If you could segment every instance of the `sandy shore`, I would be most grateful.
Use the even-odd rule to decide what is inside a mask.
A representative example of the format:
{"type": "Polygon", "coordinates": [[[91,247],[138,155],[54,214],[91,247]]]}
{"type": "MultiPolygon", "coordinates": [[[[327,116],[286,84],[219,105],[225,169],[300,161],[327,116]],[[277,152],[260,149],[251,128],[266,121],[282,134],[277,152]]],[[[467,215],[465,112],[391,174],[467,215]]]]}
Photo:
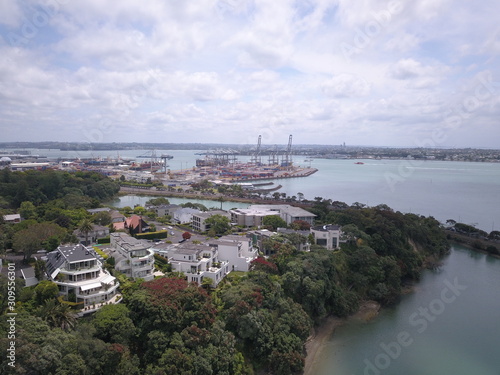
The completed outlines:
{"type": "Polygon", "coordinates": [[[345,323],[346,319],[343,319],[335,317],[328,317],[324,322],[317,327],[314,328],[314,332],[306,343],[306,347],[307,355],[305,360],[304,375],[314,375],[316,366],[320,363],[320,356],[326,344],[332,336],[336,328],[345,323]]]}
{"type": "Polygon", "coordinates": [[[345,319],[334,317],[329,317],[325,319],[325,321],[315,328],[313,333],[306,343],[306,347],[307,355],[305,360],[304,375],[315,375],[315,371],[320,363],[322,353],[326,345],[330,340],[334,333],[335,329],[342,325],[349,320],[354,320],[369,321],[373,319],[377,316],[380,309],[380,304],[374,301],[367,301],[362,304],[357,312],[349,318],[345,319]]]}

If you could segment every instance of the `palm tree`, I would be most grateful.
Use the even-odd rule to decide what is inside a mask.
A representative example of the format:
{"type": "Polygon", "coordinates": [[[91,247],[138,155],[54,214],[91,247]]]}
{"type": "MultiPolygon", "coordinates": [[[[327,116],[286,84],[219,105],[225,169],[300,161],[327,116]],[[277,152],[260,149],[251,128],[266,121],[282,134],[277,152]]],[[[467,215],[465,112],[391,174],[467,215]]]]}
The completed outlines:
{"type": "Polygon", "coordinates": [[[221,208],[220,208],[222,211],[222,205],[225,200],[224,199],[224,195],[223,197],[222,195],[218,197],[217,201],[219,201],[221,205],[221,208]]]}
{"type": "Polygon", "coordinates": [[[79,229],[81,233],[85,234],[85,245],[87,246],[89,245],[88,236],[89,232],[93,230],[93,223],[88,219],[83,219],[80,224],[78,229],[79,229]]]}
{"type": "Polygon", "coordinates": [[[66,331],[74,327],[76,320],[76,316],[72,311],[70,306],[66,304],[61,303],[56,299],[48,299],[37,311],[37,315],[43,319],[52,327],[58,327],[66,331]]]}

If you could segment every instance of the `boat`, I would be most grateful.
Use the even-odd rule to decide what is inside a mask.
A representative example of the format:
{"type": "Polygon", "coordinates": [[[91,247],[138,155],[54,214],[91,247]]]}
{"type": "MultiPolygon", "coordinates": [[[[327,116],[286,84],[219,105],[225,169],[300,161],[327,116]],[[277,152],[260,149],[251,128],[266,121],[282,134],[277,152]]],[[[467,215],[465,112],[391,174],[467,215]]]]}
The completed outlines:
{"type": "Polygon", "coordinates": [[[355,162],[355,164],[361,165],[365,163],[363,162],[355,162]]]}

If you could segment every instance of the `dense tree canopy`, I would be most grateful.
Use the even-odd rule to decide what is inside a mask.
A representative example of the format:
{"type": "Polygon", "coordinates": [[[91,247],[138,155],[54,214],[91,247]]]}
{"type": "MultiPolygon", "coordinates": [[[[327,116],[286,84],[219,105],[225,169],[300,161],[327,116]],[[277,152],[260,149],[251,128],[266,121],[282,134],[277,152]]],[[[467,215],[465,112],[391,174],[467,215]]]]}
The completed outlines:
{"type": "Polygon", "coordinates": [[[262,220],[262,225],[267,228],[271,230],[277,230],[277,228],[284,228],[288,227],[286,221],[282,219],[279,215],[268,215],[270,216],[265,216],[262,220]]]}
{"type": "Polygon", "coordinates": [[[205,220],[205,225],[210,228],[209,231],[209,235],[214,236],[226,234],[231,228],[230,221],[228,217],[221,215],[217,214],[213,215],[205,220]]]}

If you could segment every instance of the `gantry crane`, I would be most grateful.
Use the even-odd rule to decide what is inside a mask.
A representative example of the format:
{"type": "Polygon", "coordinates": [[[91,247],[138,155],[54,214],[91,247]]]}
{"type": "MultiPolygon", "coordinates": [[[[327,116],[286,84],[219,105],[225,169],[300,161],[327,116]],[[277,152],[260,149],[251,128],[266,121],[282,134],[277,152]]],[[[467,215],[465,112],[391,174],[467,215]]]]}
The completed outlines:
{"type": "Polygon", "coordinates": [[[259,135],[258,138],[258,142],[256,152],[252,155],[251,162],[256,164],[259,165],[261,164],[261,135],[259,135]]]}

